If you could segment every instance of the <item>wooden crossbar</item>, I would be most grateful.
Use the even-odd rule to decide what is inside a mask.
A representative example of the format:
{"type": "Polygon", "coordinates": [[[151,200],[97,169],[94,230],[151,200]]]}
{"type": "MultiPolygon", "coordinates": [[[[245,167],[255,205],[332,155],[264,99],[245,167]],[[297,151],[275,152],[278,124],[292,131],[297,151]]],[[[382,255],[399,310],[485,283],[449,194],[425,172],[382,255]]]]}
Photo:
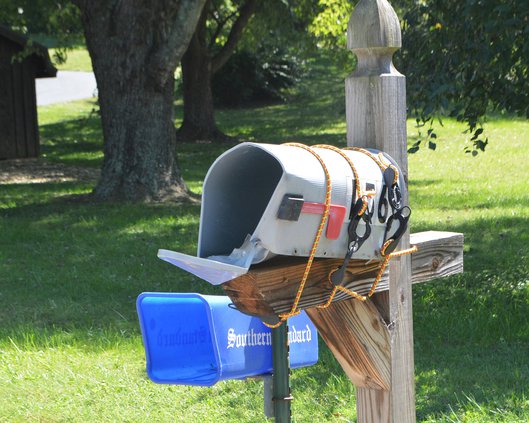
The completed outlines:
{"type": "MultiPolygon", "coordinates": [[[[255,266],[246,274],[222,285],[225,291],[239,310],[246,313],[268,318],[272,322],[276,315],[289,311],[306,264],[306,258],[279,257],[280,258],[255,266]]],[[[412,254],[412,283],[419,283],[463,272],[463,234],[450,232],[428,231],[411,235],[411,244],[418,246],[418,251],[412,254]]],[[[339,267],[343,260],[335,259],[319,259],[314,261],[300,303],[302,309],[310,308],[322,303],[328,296],[332,287],[327,277],[330,271],[339,267]]],[[[380,261],[351,260],[344,280],[344,287],[364,295],[368,293],[378,270],[380,261]]],[[[387,291],[389,287],[389,272],[385,272],[375,292],[387,291]]],[[[351,298],[346,294],[340,291],[333,301],[342,301],[351,298]]]]}

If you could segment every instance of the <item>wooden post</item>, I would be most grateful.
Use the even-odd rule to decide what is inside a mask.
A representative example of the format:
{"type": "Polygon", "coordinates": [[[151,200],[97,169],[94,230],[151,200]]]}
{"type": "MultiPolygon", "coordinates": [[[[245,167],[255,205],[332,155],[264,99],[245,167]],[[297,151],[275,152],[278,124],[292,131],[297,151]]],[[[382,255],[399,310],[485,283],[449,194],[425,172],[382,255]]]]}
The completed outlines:
{"type": "MultiPolygon", "coordinates": [[[[406,98],[405,77],[396,70],[392,62],[392,56],[401,46],[401,34],[399,20],[390,4],[385,0],[362,0],[355,8],[348,25],[348,48],[354,52],[358,60],[357,68],[346,80],[346,101],[347,141],[349,146],[366,147],[382,150],[392,156],[400,167],[407,185],[408,178],[406,134],[406,98]]],[[[390,340],[390,391],[357,387],[357,410],[358,422],[415,423],[415,402],[411,270],[410,256],[404,256],[390,262],[389,293],[373,301],[388,324],[390,340]]],[[[409,232],[401,240],[400,249],[408,248],[409,244],[409,232]]],[[[408,201],[406,189],[404,202],[408,201]]]]}
{"type": "MultiPolygon", "coordinates": [[[[338,294],[328,308],[322,309],[314,306],[325,303],[332,287],[327,279],[330,271],[340,265],[341,260],[323,259],[314,261],[298,306],[305,309],[321,335],[357,389],[357,417],[359,423],[416,423],[415,402],[412,303],[411,285],[440,277],[463,272],[463,234],[429,231],[413,235],[413,244],[419,247],[419,252],[393,259],[390,263],[389,272],[383,276],[373,296],[364,302],[338,294]]],[[[346,80],[347,142],[349,146],[373,148],[386,152],[396,160],[402,172],[406,186],[403,190],[404,203],[408,202],[407,182],[408,178],[406,131],[405,77],[396,70],[392,63],[392,56],[401,46],[401,34],[398,18],[387,0],[361,0],[352,14],[348,29],[348,46],[358,57],[358,67],[346,80]]],[[[289,311],[297,291],[305,266],[304,259],[283,257],[255,266],[247,274],[222,285],[238,309],[246,313],[258,315],[271,323],[278,322],[278,315],[289,311]]],[[[344,286],[363,295],[367,293],[381,262],[350,260],[344,280],[344,286]]],[[[410,246],[410,234],[406,232],[399,243],[398,251],[410,246]]]]}

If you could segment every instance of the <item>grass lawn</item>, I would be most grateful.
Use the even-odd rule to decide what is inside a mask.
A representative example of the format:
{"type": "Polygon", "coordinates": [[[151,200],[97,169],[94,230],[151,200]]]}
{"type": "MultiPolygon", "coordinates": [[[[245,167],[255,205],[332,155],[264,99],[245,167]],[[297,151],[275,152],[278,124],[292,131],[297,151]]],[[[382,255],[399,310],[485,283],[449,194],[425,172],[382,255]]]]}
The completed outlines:
{"type": "Polygon", "coordinates": [[[57,49],[51,48],[49,50],[49,54],[58,70],[79,71],[92,72],[92,65],[90,57],[86,48],[82,47],[76,47],[71,49],[66,52],[66,61],[63,63],[57,63],[55,56],[55,50],[57,49]]]}
{"type": "MultiPolygon", "coordinates": [[[[71,194],[88,193],[93,185],[81,182],[0,185],[0,412],[0,421],[145,421],[262,422],[262,383],[255,380],[222,382],[211,388],[156,385],[145,376],[145,361],[135,309],[135,299],[141,291],[198,292],[222,295],[221,291],[155,258],[158,247],[195,254],[199,220],[199,206],[108,204],[94,204],[72,201],[71,194]]],[[[465,274],[414,286],[414,313],[417,409],[419,422],[529,422],[529,180],[525,161],[529,154],[529,121],[497,117],[491,118],[486,128],[491,142],[486,153],[473,157],[463,153],[466,136],[461,125],[449,120],[437,130],[439,139],[437,151],[422,150],[410,157],[411,231],[432,229],[465,232],[465,274]]],[[[227,133],[265,142],[295,141],[344,145],[343,74],[314,64],[313,72],[291,104],[217,112],[219,124],[227,133]]],[[[50,161],[96,168],[101,164],[101,130],[90,100],[39,108],[43,156],[50,161]]],[[[323,342],[318,365],[292,372],[294,422],[355,422],[354,389],[323,342]]],[[[187,184],[200,194],[204,175],[211,163],[227,146],[182,144],[179,148],[179,159],[187,184]]],[[[409,121],[410,143],[417,131],[409,121]]]]}

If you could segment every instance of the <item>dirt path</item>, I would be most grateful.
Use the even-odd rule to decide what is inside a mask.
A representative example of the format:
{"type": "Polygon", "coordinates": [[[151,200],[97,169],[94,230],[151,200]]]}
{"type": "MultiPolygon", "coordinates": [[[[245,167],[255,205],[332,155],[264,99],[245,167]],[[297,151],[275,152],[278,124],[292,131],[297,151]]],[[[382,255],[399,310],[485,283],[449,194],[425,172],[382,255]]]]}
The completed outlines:
{"type": "Polygon", "coordinates": [[[41,158],[23,159],[0,160],[0,184],[22,184],[39,183],[62,182],[72,181],[95,182],[99,176],[99,169],[88,168],[73,166],[68,166],[63,164],[53,163],[41,158]]]}

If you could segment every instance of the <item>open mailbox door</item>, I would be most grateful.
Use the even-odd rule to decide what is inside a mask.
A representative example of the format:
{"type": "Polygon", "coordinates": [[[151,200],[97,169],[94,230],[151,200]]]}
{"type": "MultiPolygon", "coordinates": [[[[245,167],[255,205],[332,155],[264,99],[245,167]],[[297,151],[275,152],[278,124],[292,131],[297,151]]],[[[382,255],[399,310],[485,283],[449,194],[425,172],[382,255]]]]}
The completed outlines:
{"type": "Polygon", "coordinates": [[[202,258],[188,255],[168,250],[161,249],[157,252],[159,258],[172,264],[208,282],[213,285],[218,285],[236,278],[248,272],[249,267],[243,267],[217,261],[207,258],[202,258]]]}

